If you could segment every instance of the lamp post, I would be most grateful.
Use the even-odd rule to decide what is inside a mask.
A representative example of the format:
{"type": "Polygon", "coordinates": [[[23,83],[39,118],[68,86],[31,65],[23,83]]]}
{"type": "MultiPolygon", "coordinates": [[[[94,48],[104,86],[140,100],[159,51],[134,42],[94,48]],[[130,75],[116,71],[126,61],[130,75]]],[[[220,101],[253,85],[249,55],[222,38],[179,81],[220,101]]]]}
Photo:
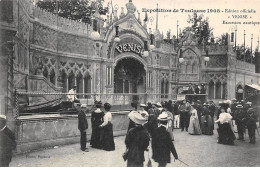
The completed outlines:
{"type": "Polygon", "coordinates": [[[179,68],[181,64],[185,61],[182,55],[182,49],[180,49],[179,56],[177,63],[177,67],[176,76],[177,80],[176,85],[177,83],[176,88],[176,100],[177,98],[179,85],[180,77],[180,70],[179,72],[180,69],[179,68]]]}
{"type": "Polygon", "coordinates": [[[119,33],[119,26],[117,26],[119,25],[115,26],[116,35],[114,40],[116,43],[120,42],[119,33]]]}

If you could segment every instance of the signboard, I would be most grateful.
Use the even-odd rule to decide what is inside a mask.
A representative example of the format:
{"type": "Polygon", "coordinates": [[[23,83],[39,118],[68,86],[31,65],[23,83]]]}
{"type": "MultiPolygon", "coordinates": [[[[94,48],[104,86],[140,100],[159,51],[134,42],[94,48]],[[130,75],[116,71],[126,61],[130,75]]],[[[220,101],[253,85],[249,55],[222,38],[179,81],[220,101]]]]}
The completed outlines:
{"type": "Polygon", "coordinates": [[[115,48],[120,54],[126,52],[133,52],[142,56],[143,51],[144,51],[142,47],[140,45],[133,43],[126,43],[124,44],[120,44],[115,47],[115,48]]]}
{"type": "Polygon", "coordinates": [[[177,95],[177,100],[185,100],[186,99],[186,95],[177,95]]]}

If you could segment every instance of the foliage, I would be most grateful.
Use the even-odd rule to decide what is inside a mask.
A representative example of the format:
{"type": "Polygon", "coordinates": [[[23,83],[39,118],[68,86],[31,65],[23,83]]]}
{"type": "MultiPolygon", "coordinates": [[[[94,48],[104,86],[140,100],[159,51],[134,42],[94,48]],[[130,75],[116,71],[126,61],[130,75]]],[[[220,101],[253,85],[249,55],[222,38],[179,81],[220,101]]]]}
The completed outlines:
{"type": "Polygon", "coordinates": [[[100,15],[105,15],[108,11],[108,9],[103,7],[104,0],[96,0],[98,1],[90,0],[43,0],[37,2],[36,5],[41,8],[53,13],[57,14],[57,10],[59,16],[73,20],[81,20],[81,21],[86,23],[90,23],[90,17],[98,8],[100,15]]]}
{"type": "Polygon", "coordinates": [[[201,44],[203,43],[203,39],[205,44],[208,44],[210,39],[213,38],[213,35],[212,30],[214,29],[209,27],[209,23],[208,18],[204,19],[202,13],[199,17],[196,12],[192,15],[193,16],[189,15],[188,23],[192,24],[192,28],[194,33],[195,33],[196,38],[198,38],[198,43],[201,44]]]}

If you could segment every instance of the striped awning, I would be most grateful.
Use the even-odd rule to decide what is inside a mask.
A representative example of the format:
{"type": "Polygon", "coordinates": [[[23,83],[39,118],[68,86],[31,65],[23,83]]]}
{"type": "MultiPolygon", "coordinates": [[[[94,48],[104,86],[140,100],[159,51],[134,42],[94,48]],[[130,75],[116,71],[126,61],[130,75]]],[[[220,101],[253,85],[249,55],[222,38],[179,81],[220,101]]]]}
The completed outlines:
{"type": "Polygon", "coordinates": [[[246,85],[259,91],[260,91],[260,86],[256,84],[252,84],[250,85],[246,85]]]}

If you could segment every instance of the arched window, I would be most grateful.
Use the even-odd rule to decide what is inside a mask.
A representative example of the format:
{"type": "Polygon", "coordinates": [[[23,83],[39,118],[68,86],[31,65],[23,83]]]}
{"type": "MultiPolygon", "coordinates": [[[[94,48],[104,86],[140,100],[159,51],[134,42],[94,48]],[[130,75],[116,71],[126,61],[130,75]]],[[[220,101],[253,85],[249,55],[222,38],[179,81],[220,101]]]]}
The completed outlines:
{"type": "MultiPolygon", "coordinates": [[[[77,77],[76,77],[77,91],[76,89],[77,93],[83,93],[83,77],[81,73],[78,73],[77,77]]],[[[81,98],[84,96],[82,95],[76,97],[81,98]]]]}
{"type": "Polygon", "coordinates": [[[168,98],[169,88],[169,81],[167,80],[165,84],[165,98],[168,98]]]}
{"type": "Polygon", "coordinates": [[[227,97],[227,83],[224,83],[223,86],[222,99],[226,99],[227,97]]]}
{"type": "Polygon", "coordinates": [[[67,93],[68,92],[67,81],[67,76],[65,72],[66,71],[61,71],[60,76],[61,74],[62,80],[62,84],[63,90],[62,91],[63,93],[67,93]]]}
{"type": "Polygon", "coordinates": [[[208,91],[209,89],[208,94],[209,99],[214,99],[214,82],[211,80],[209,84],[209,88],[208,91]]]}
{"type": "Polygon", "coordinates": [[[50,80],[50,82],[54,84],[55,86],[55,80],[56,76],[55,78],[55,72],[53,68],[50,74],[50,78],[49,76],[50,80]]]}
{"type": "Polygon", "coordinates": [[[72,89],[72,88],[75,84],[75,77],[73,72],[70,72],[69,76],[68,77],[68,90],[72,89]]]}
{"type": "Polygon", "coordinates": [[[216,84],[216,88],[215,93],[216,91],[215,98],[216,99],[221,99],[222,98],[221,93],[221,82],[217,82],[216,84]]]}
{"type": "Polygon", "coordinates": [[[46,67],[45,67],[43,72],[43,76],[48,79],[48,71],[46,67]]]}
{"type": "MultiPolygon", "coordinates": [[[[85,88],[84,86],[85,93],[91,93],[91,77],[88,73],[88,75],[84,77],[84,84],[85,88]]],[[[91,98],[91,95],[87,95],[84,97],[88,98],[91,98]]]]}
{"type": "Polygon", "coordinates": [[[164,91],[165,87],[164,89],[165,85],[164,87],[165,83],[163,78],[161,81],[161,98],[164,98],[164,91]]]}

